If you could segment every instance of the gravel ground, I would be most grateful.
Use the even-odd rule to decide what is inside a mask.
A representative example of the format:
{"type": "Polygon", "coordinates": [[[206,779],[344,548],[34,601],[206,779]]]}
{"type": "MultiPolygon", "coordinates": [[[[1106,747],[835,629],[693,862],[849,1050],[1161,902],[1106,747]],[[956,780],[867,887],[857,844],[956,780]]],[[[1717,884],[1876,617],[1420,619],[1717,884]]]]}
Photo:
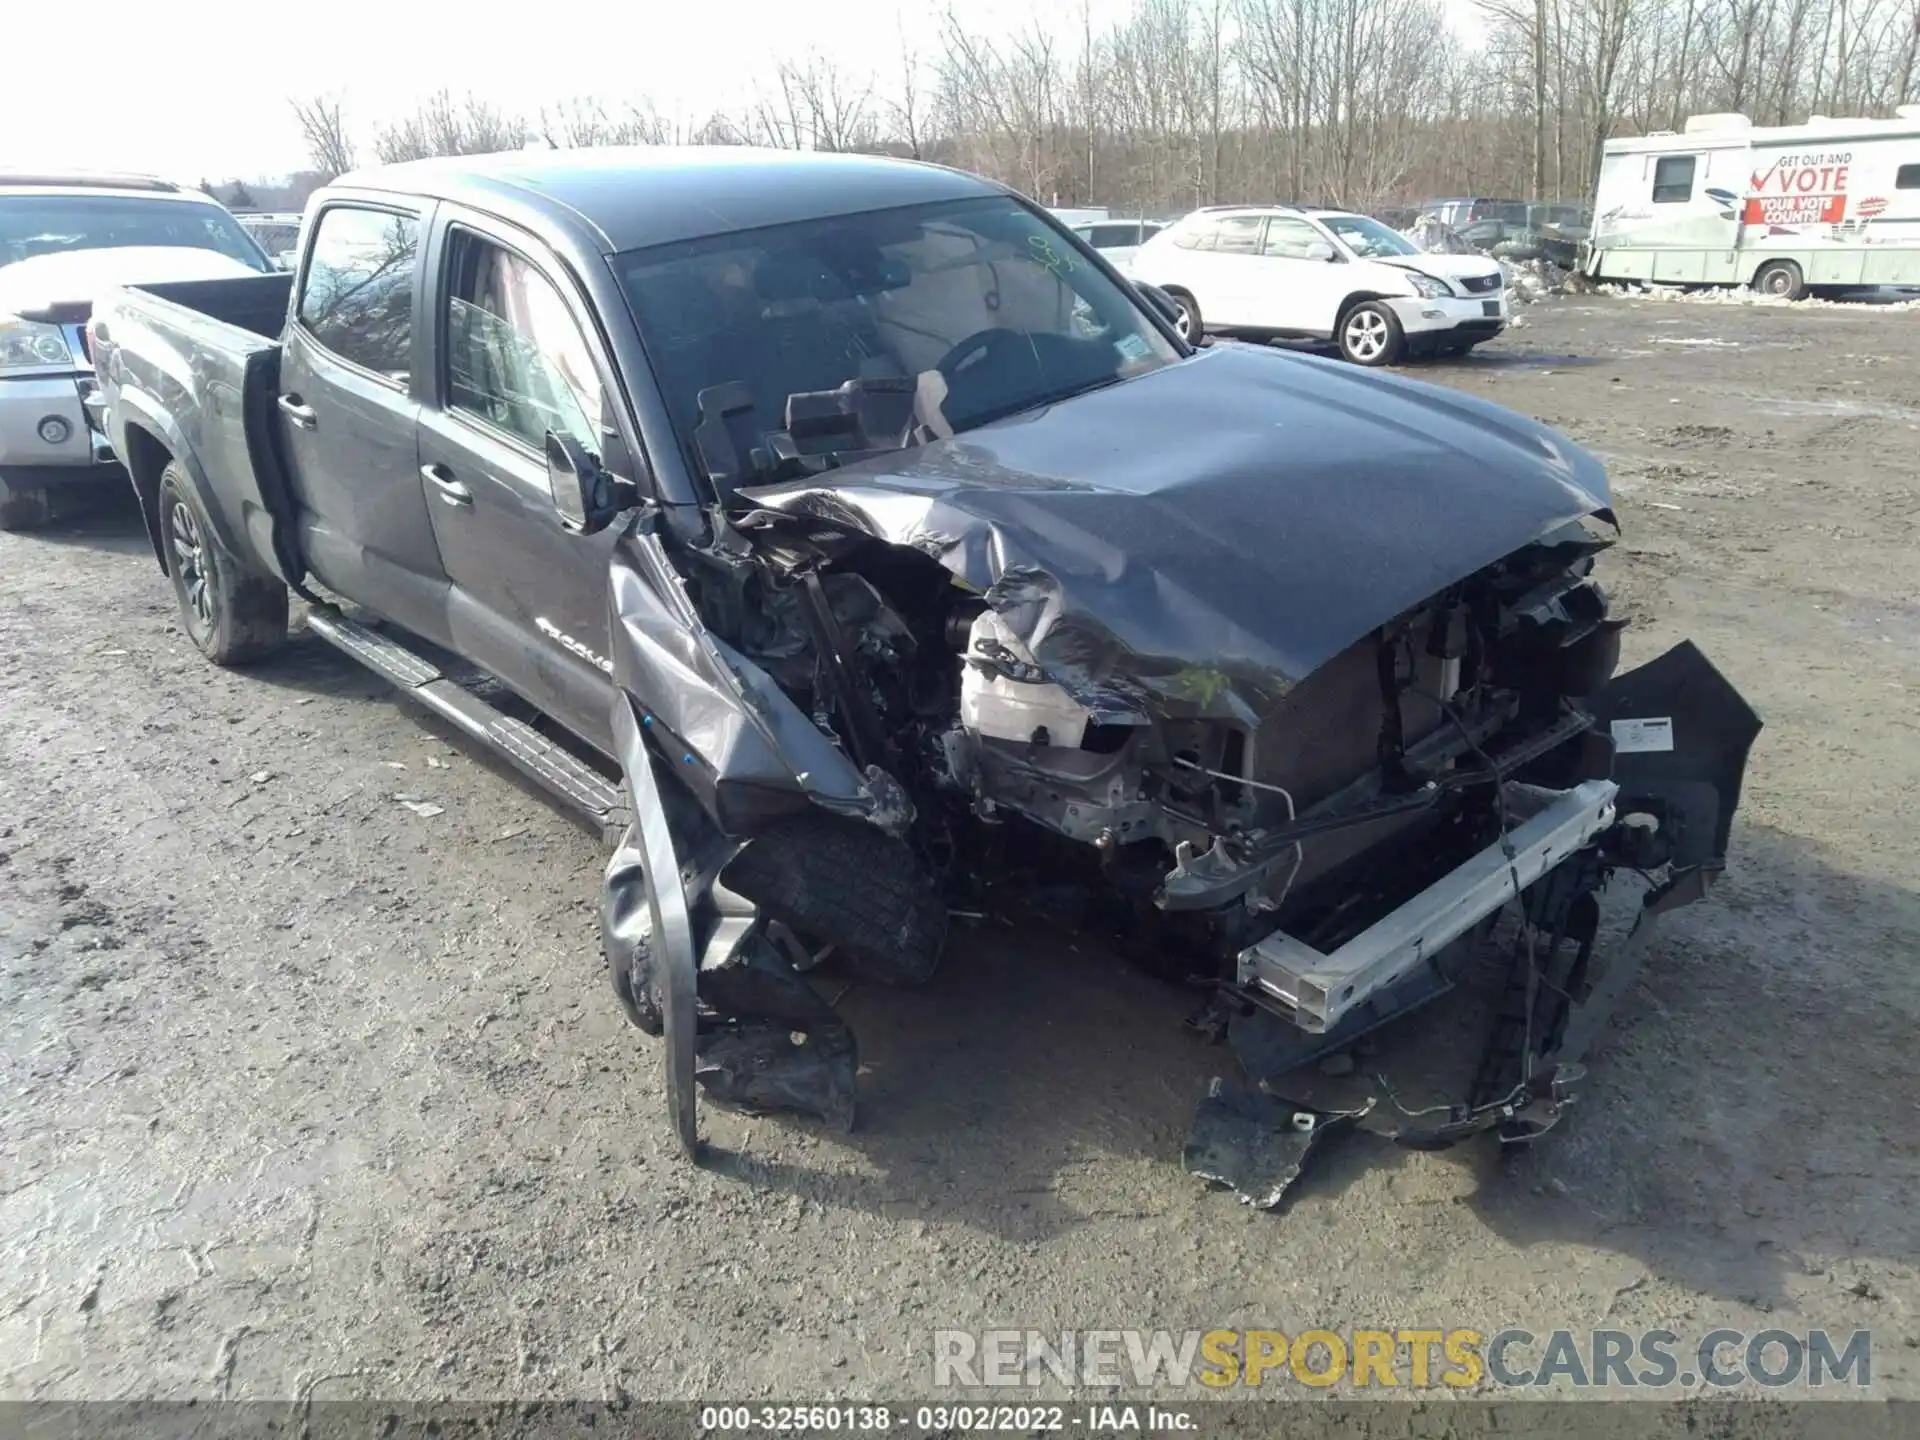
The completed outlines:
{"type": "Polygon", "coordinates": [[[1666,928],[1572,1119],[1535,1154],[1503,1165],[1483,1147],[1413,1155],[1358,1136],[1324,1156],[1282,1215],[1256,1214],[1180,1172],[1180,1141],[1206,1078],[1232,1062],[1180,1028],[1191,999],[1060,933],[989,926],[962,934],[929,992],[849,995],[864,1055],[862,1128],[845,1138],[800,1121],[702,1113],[715,1163],[693,1169],[670,1142],[655,1049],[623,1020],[608,989],[593,916],[601,843],[308,635],[249,675],[216,671],[192,651],[130,511],[0,542],[0,1397],[924,1396],[934,1327],[1329,1326],[1872,1328],[1876,1391],[1920,1394],[1916,1127],[1920,586],[1914,577],[1920,450],[1920,328],[1909,313],[1564,298],[1532,308],[1525,325],[1469,361],[1418,372],[1544,417],[1610,462],[1628,535],[1606,570],[1631,620],[1629,662],[1692,635],[1765,715],[1726,882],[1666,928]]]}

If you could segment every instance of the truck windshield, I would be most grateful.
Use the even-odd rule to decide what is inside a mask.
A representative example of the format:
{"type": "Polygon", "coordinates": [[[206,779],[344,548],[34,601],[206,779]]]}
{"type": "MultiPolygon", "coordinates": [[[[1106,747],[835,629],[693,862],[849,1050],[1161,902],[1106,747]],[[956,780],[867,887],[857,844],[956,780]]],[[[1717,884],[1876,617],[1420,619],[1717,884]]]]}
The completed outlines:
{"type": "Polygon", "coordinates": [[[718,236],[621,255],[614,262],[683,446],[692,452],[701,391],[737,381],[753,400],[752,426],[763,436],[784,430],[787,397],[836,389],[854,380],[917,380],[922,414],[933,432],[960,431],[1158,368],[1178,358],[1179,350],[1141,309],[1138,301],[1087,258],[1067,235],[1010,198],[992,197],[860,213],[718,236]]]}
{"type": "Polygon", "coordinates": [[[273,266],[229,212],[211,203],[163,198],[57,194],[0,194],[0,266],[63,251],[153,246],[212,250],[266,273],[273,266]]]}

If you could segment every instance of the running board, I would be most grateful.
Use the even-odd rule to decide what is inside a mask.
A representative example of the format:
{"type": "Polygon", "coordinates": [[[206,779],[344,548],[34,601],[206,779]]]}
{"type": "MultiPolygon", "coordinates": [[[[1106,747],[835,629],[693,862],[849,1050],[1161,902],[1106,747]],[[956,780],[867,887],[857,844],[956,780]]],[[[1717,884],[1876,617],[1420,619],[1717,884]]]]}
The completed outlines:
{"type": "Polygon", "coordinates": [[[628,816],[623,789],[525,723],[504,714],[444,674],[436,665],[381,632],[334,612],[314,608],[307,613],[308,629],[362,664],[467,735],[487,746],[532,780],[606,832],[624,829],[628,816]]]}

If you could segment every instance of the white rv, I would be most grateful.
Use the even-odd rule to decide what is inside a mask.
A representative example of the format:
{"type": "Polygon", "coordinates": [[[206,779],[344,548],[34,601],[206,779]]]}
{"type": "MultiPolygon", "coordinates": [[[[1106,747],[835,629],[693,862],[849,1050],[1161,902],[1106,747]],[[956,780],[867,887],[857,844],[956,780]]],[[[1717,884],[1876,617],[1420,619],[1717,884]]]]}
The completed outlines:
{"type": "Polygon", "coordinates": [[[1791,299],[1821,289],[1920,284],[1920,105],[1901,105],[1893,119],[1814,119],[1802,127],[1753,127],[1742,114],[1692,116],[1683,131],[1606,141],[1596,196],[1593,231],[1582,268],[1593,278],[1679,284],[1747,285],[1791,299]]]}

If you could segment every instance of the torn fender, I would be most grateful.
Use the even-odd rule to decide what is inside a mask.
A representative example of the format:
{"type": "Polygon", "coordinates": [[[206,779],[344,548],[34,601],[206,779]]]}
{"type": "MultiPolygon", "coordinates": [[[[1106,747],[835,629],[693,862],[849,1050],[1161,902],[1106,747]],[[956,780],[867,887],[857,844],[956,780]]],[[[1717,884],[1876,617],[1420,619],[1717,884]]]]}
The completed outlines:
{"type": "Polygon", "coordinates": [[[682,781],[725,834],[750,833],[780,817],[816,804],[838,813],[895,823],[903,799],[884,779],[862,774],[824,732],[785,695],[762,669],[714,636],[698,615],[658,536],[651,513],[641,512],[615,544],[608,568],[612,675],[654,754],[682,781]]]}
{"type": "Polygon", "coordinates": [[[636,1021],[664,1037],[665,1089],[672,1123],[683,1149],[692,1156],[698,1149],[694,1088],[697,980],[697,962],[691,909],[668,816],[633,701],[623,692],[615,697],[614,733],[634,818],[608,866],[603,893],[603,940],[616,985],[636,1021]]]}
{"type": "MultiPolygon", "coordinates": [[[[867,459],[818,476],[740,491],[742,531],[784,515],[824,521],[932,556],[995,608],[1038,662],[1100,721],[1138,723],[1143,713],[1249,719],[1364,634],[1513,552],[1597,514],[1611,521],[1605,472],[1594,458],[1538,422],[1453,391],[1277,351],[1225,345],[1121,383],[907,451],[867,459]]],[[[1574,529],[1567,538],[1595,550],[1606,544],[1574,529]]]]}

